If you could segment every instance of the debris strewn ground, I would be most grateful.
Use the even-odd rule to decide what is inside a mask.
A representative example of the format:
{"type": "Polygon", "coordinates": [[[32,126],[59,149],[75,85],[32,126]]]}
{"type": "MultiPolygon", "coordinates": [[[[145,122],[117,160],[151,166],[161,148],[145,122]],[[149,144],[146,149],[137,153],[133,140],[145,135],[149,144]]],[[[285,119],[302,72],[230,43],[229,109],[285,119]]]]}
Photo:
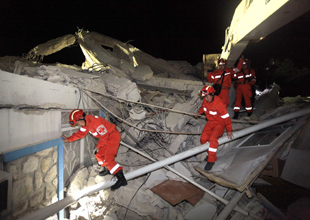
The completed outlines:
{"type": "MultiPolygon", "coordinates": [[[[116,124],[122,135],[122,141],[131,146],[147,154],[156,161],[169,157],[200,145],[200,134],[206,122],[204,117],[194,120],[193,116],[198,110],[202,101],[197,94],[204,84],[201,78],[201,63],[194,66],[185,61],[167,61],[154,57],[131,45],[95,32],[80,30],[74,35],[67,35],[39,45],[23,57],[0,57],[0,67],[3,71],[78,88],[80,92],[92,98],[105,113],[106,118],[116,124]],[[44,57],[76,43],[79,45],[85,57],[85,61],[81,66],[61,64],[49,64],[43,63],[44,57]]],[[[154,193],[154,189],[166,181],[188,182],[183,178],[164,168],[129,181],[127,186],[121,188],[115,192],[107,189],[82,198],[67,208],[68,219],[196,219],[216,219],[223,209],[225,205],[207,193],[195,198],[195,203],[187,197],[177,203],[171,204],[158,194],[154,193]]],[[[255,109],[253,115],[249,118],[240,113],[241,119],[233,121],[233,130],[242,130],[268,119],[278,117],[308,106],[309,99],[305,98],[280,100],[278,96],[279,86],[274,84],[264,91],[260,91],[255,101],[255,109]]],[[[203,162],[207,152],[203,152],[174,164],[170,166],[186,177],[228,201],[238,194],[238,190],[213,178],[208,179],[194,168],[203,162]]],[[[66,195],[72,195],[82,189],[104,181],[111,180],[112,176],[101,177],[97,175],[100,168],[93,155],[88,162],[93,165],[75,170],[71,177],[68,181],[66,195]]],[[[272,211],[262,205],[252,186],[253,182],[249,181],[242,189],[247,191],[238,204],[245,211],[265,219],[279,219],[272,211]]],[[[120,145],[116,161],[124,167],[124,174],[153,162],[122,145],[120,145]]],[[[230,172],[240,172],[241,167],[231,165],[230,161],[221,160],[221,165],[211,175],[223,179],[230,177],[223,172],[228,166],[232,166],[230,172]]],[[[230,153],[239,154],[238,150],[231,150],[244,140],[236,140],[219,146],[219,157],[230,153]]],[[[297,134],[287,142],[279,144],[278,148],[281,153],[276,157],[285,161],[297,134]]],[[[234,211],[230,215],[230,219],[254,219],[234,211]]],[[[247,165],[261,162],[252,151],[253,160],[247,161],[247,165]]],[[[261,160],[276,156],[266,151],[266,155],[260,154],[261,160]]],[[[242,161],[246,156],[230,155],[238,161],[242,161]]],[[[261,167],[261,171],[252,176],[254,182],[265,167],[261,167]]],[[[234,92],[232,88],[230,99],[231,104],[234,100],[234,92]]],[[[88,146],[90,153],[95,146],[93,142],[88,146]]],[[[232,104],[228,105],[228,112],[232,115],[232,104]]],[[[59,107],[56,102],[54,106],[48,106],[47,108],[59,107]]],[[[247,176],[251,170],[243,170],[247,176]]],[[[182,188],[182,183],[177,186],[182,188]]],[[[287,179],[293,178],[289,175],[287,179]]]]}

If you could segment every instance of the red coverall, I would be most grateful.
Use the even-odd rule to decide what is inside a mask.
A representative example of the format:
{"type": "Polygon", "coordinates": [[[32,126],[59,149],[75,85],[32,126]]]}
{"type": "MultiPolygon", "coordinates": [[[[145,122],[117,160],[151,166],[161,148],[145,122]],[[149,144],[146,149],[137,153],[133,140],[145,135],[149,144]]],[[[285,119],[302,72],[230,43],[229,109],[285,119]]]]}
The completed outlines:
{"type": "Polygon", "coordinates": [[[99,150],[95,155],[98,162],[101,166],[106,166],[112,175],[123,169],[120,165],[115,162],[115,156],[116,156],[121,138],[119,131],[116,129],[116,125],[111,123],[104,119],[100,117],[91,115],[86,115],[85,119],[86,121],[86,125],[81,127],[78,132],[71,135],[73,136],[68,137],[68,142],[72,142],[76,140],[80,139],[87,135],[88,132],[95,137],[99,139],[97,146],[96,146],[99,150]]]}
{"type": "MultiPolygon", "coordinates": [[[[231,81],[232,73],[233,75],[236,71],[234,69],[230,68],[226,68],[224,69],[225,73],[225,76],[223,81],[221,93],[218,95],[224,102],[226,106],[227,107],[229,103],[229,90],[231,86],[231,81]]],[[[222,78],[221,80],[220,78],[223,73],[224,72],[219,69],[218,69],[213,72],[208,73],[207,77],[207,81],[211,83],[215,83],[219,78],[220,80],[216,83],[218,84],[221,84],[222,78]]]]}
{"type": "Polygon", "coordinates": [[[236,73],[232,76],[234,79],[238,79],[236,83],[235,82],[236,92],[236,97],[235,101],[234,110],[235,112],[239,112],[240,110],[242,98],[243,97],[245,101],[245,108],[247,113],[251,113],[253,111],[252,107],[251,96],[252,98],[252,93],[251,86],[255,84],[256,82],[255,74],[255,70],[251,68],[248,68],[245,70],[242,69],[242,65],[243,59],[240,59],[237,68],[241,70],[240,72],[236,73]]]}
{"type": "Polygon", "coordinates": [[[216,154],[218,146],[218,139],[224,133],[225,125],[227,132],[232,132],[232,127],[231,120],[227,111],[226,106],[222,100],[218,96],[214,96],[214,100],[209,104],[204,98],[201,108],[199,110],[199,114],[205,113],[207,118],[207,122],[202,132],[200,139],[201,144],[205,144],[208,140],[210,143],[209,149],[207,150],[208,154],[208,162],[215,162],[217,159],[216,154]]]}

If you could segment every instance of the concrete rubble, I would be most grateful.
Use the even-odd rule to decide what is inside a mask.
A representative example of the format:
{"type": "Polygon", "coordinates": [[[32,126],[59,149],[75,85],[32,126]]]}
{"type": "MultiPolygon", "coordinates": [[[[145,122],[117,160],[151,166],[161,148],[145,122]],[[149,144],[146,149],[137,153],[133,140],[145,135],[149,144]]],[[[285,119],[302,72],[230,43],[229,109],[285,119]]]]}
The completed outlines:
{"type": "MultiPolygon", "coordinates": [[[[16,57],[0,57],[0,69],[11,73],[77,88],[85,95],[90,96],[101,104],[107,119],[116,124],[118,129],[121,133],[123,142],[146,153],[155,160],[160,160],[200,145],[200,134],[206,122],[204,118],[194,119],[193,114],[197,112],[201,105],[202,100],[198,97],[198,91],[202,88],[201,73],[200,65],[193,66],[184,61],[167,61],[154,57],[131,45],[95,32],[80,30],[75,34],[63,36],[39,45],[34,48],[22,58],[16,57]],[[79,45],[85,57],[85,61],[81,66],[61,64],[42,64],[43,58],[75,43],[79,45]]],[[[71,219],[174,219],[179,220],[216,219],[225,205],[206,192],[196,206],[184,201],[176,205],[172,205],[156,194],[150,189],[167,180],[181,181],[186,182],[183,178],[164,168],[128,181],[128,185],[115,191],[108,189],[97,192],[80,199],[66,208],[66,218],[71,219]]],[[[55,200],[56,193],[55,182],[56,173],[55,154],[49,151],[48,155],[29,157],[21,168],[16,162],[7,165],[7,169],[15,176],[13,201],[17,204],[14,208],[13,218],[25,216],[35,209],[41,201],[46,206],[55,200]],[[36,172],[34,187],[28,183],[34,180],[18,177],[20,173],[36,172]],[[18,201],[18,197],[22,197],[21,193],[32,195],[30,200],[18,201]],[[43,184],[47,186],[45,192],[36,190],[43,184]],[[31,169],[36,166],[41,166],[41,173],[31,169]]],[[[302,104],[279,99],[278,95],[279,87],[273,84],[269,90],[261,91],[255,101],[255,110],[250,119],[241,114],[241,120],[233,121],[233,130],[240,130],[253,125],[252,120],[257,122],[280,116],[307,106],[308,99],[302,100],[302,104]]],[[[201,164],[206,156],[205,152],[172,164],[172,168],[216,194],[228,200],[232,199],[239,191],[235,189],[209,180],[194,168],[201,164]]],[[[97,175],[101,168],[91,153],[90,166],[76,169],[66,184],[66,195],[73,195],[80,190],[111,179],[112,176],[101,177],[97,175]]],[[[263,206],[255,193],[255,188],[248,185],[246,189],[249,194],[243,196],[238,205],[246,211],[263,219],[279,219],[270,210],[263,206]]],[[[124,167],[124,173],[132,171],[153,162],[122,145],[121,145],[115,160],[124,167]]],[[[233,141],[219,146],[219,157],[237,144],[233,141]]],[[[243,215],[233,210],[229,219],[255,219],[252,217],[243,215]]],[[[291,146],[284,143],[280,159],[286,159],[291,146]]],[[[88,142],[86,147],[92,151],[96,145],[92,142],[88,142]]],[[[224,178],[229,176],[216,172],[212,174],[224,178]]],[[[286,171],[285,178],[290,181],[292,177],[286,171]]],[[[232,115],[232,106],[228,106],[228,112],[232,115]]],[[[54,106],[49,106],[45,108],[59,107],[56,102],[54,106]]],[[[306,185],[305,181],[301,179],[301,186],[306,185]]],[[[230,164],[222,160],[224,166],[230,164]]],[[[235,100],[231,94],[231,103],[235,100]]],[[[289,140],[294,143],[294,138],[289,140]]]]}

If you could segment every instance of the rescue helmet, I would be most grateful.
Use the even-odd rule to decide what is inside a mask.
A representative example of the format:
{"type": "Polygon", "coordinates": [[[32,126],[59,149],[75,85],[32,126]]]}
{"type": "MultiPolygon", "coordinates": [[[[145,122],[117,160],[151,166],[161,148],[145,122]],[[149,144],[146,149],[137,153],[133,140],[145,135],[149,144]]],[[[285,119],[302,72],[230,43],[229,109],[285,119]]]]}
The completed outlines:
{"type": "Polygon", "coordinates": [[[247,59],[244,59],[242,63],[242,65],[246,65],[250,63],[251,62],[247,59]]]}
{"type": "Polygon", "coordinates": [[[69,116],[69,122],[71,126],[75,126],[78,120],[79,121],[81,118],[82,120],[85,116],[85,112],[84,114],[83,110],[79,109],[75,109],[72,111],[71,112],[69,116]]]}
{"type": "Polygon", "coordinates": [[[222,58],[218,60],[218,65],[226,65],[227,64],[227,60],[226,60],[222,58]]]}
{"type": "Polygon", "coordinates": [[[209,94],[214,95],[215,91],[216,90],[212,87],[214,86],[206,85],[205,85],[200,92],[201,97],[203,97],[209,94]]]}

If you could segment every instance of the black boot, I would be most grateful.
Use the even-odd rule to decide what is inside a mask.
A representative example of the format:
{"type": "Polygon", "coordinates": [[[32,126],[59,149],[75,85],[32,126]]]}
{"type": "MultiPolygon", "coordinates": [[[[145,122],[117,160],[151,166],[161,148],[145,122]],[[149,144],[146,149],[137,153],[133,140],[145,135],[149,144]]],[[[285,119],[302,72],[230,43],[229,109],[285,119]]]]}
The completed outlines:
{"type": "Polygon", "coordinates": [[[99,176],[105,176],[111,173],[109,171],[106,166],[105,168],[104,166],[104,170],[100,172],[99,171],[99,176]]]}
{"type": "Polygon", "coordinates": [[[204,160],[204,161],[208,161],[208,154],[205,159],[204,160]]]}
{"type": "Polygon", "coordinates": [[[247,115],[249,118],[252,114],[252,112],[248,112],[247,115]]]}
{"type": "Polygon", "coordinates": [[[233,120],[234,119],[238,119],[239,112],[234,112],[233,120]]]}
{"type": "Polygon", "coordinates": [[[204,169],[208,171],[211,170],[215,163],[216,162],[207,162],[207,163],[204,168],[204,169]]]}
{"type": "Polygon", "coordinates": [[[121,187],[122,186],[123,186],[127,185],[127,182],[123,174],[123,171],[121,170],[119,171],[114,175],[116,176],[118,180],[117,181],[111,188],[111,190],[115,190],[121,187]]]}

